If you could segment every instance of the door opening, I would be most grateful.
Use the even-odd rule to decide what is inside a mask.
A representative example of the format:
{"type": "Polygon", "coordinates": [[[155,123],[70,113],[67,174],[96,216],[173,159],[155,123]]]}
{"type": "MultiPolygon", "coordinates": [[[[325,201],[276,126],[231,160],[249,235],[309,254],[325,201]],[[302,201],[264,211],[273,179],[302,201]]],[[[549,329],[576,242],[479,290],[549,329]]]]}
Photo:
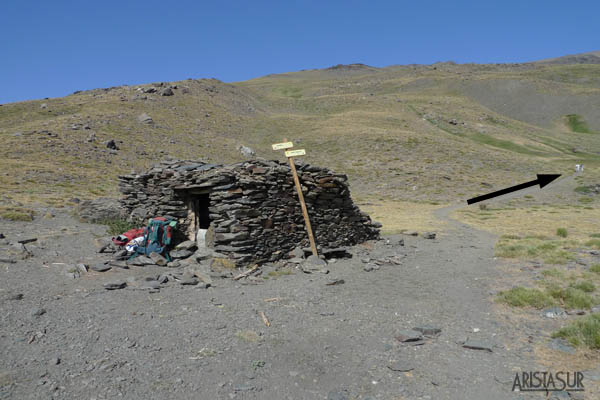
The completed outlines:
{"type": "Polygon", "coordinates": [[[207,193],[195,195],[194,204],[194,211],[196,220],[195,223],[197,229],[208,229],[210,226],[210,220],[209,211],[210,201],[208,192],[207,193]]]}

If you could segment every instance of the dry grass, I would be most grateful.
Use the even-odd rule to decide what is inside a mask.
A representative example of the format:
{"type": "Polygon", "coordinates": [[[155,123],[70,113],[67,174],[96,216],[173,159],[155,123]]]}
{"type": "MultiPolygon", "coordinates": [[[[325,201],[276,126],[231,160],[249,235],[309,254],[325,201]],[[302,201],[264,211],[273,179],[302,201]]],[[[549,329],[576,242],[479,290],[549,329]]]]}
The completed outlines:
{"type": "Polygon", "coordinates": [[[497,114],[456,90],[457,76],[503,79],[514,78],[533,79],[548,68],[527,72],[492,66],[464,66],[432,68],[391,67],[387,69],[367,69],[348,74],[330,70],[310,71],[271,76],[228,85],[213,79],[175,82],[179,87],[171,97],[138,93],[135,86],[85,92],[61,98],[2,105],[0,109],[0,139],[3,144],[0,156],[0,204],[44,204],[62,207],[70,197],[90,198],[117,195],[116,175],[147,167],[168,155],[180,158],[197,158],[226,163],[243,159],[236,149],[239,144],[249,145],[263,158],[278,158],[282,155],[272,151],[269,145],[286,137],[308,150],[302,161],[331,167],[339,172],[348,174],[354,195],[365,196],[380,192],[383,197],[412,201],[438,201],[442,203],[481,191],[481,181],[500,187],[506,180],[522,180],[528,177],[527,171],[553,168],[557,172],[570,170],[575,159],[584,159],[592,175],[599,157],[582,150],[600,147],[600,135],[583,135],[524,123],[505,115],[497,114]],[[103,143],[111,138],[121,142],[117,154],[109,154],[103,143]],[[154,119],[154,125],[141,125],[136,119],[144,111],[154,119]],[[91,130],[71,129],[72,124],[89,124],[91,130]],[[90,144],[86,139],[90,132],[96,133],[97,141],[90,144]],[[575,144],[582,149],[574,156],[570,150],[575,144]],[[190,92],[182,95],[183,86],[190,92]],[[45,102],[48,109],[39,108],[45,102]],[[422,85],[423,79],[432,83],[422,85]]]}
{"type": "Polygon", "coordinates": [[[3,207],[0,207],[0,219],[3,219],[11,221],[16,221],[29,222],[33,221],[33,218],[35,214],[33,210],[27,208],[19,207],[12,207],[7,206],[3,207]]]}
{"type": "Polygon", "coordinates": [[[544,206],[521,206],[517,208],[510,207],[500,208],[489,208],[485,210],[478,210],[474,208],[459,210],[452,215],[456,218],[479,228],[493,232],[499,235],[517,235],[521,236],[557,238],[559,229],[567,229],[569,239],[578,242],[584,242],[589,240],[590,235],[597,231],[597,224],[600,219],[600,208],[586,209],[579,207],[559,205],[546,205],[544,206]]]}
{"type": "Polygon", "coordinates": [[[391,234],[400,233],[403,231],[415,231],[419,232],[430,231],[443,231],[446,225],[436,218],[433,213],[437,209],[441,208],[441,205],[433,204],[386,200],[373,200],[369,201],[359,202],[361,210],[366,211],[374,220],[382,223],[382,234],[391,234]]]}

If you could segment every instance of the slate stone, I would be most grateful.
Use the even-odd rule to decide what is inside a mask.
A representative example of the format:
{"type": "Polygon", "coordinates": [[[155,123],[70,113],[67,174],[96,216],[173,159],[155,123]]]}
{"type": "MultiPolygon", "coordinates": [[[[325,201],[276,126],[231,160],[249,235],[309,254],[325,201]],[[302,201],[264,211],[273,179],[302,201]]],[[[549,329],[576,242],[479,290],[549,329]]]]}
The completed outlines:
{"type": "Polygon", "coordinates": [[[553,339],[548,345],[549,348],[563,352],[569,353],[570,354],[574,354],[576,353],[576,349],[567,341],[563,339],[557,338],[558,339],[553,339]]]}
{"type": "Polygon", "coordinates": [[[92,264],[94,265],[90,266],[90,269],[97,272],[104,272],[110,270],[112,267],[110,265],[106,264],[92,264]]]}
{"type": "Polygon", "coordinates": [[[87,222],[98,222],[103,220],[120,219],[126,216],[126,211],[118,200],[109,198],[98,198],[100,199],[86,200],[82,201],[76,206],[74,211],[79,217],[81,219],[87,222]]]}
{"type": "Polygon", "coordinates": [[[43,308],[37,308],[32,311],[31,315],[35,317],[38,317],[42,315],[46,314],[46,310],[43,308]]]}
{"type": "Polygon", "coordinates": [[[327,262],[318,257],[314,255],[310,255],[305,261],[305,264],[313,266],[323,266],[327,265],[327,262]]]}
{"type": "MultiPolygon", "coordinates": [[[[195,253],[189,250],[176,250],[174,251],[170,251],[169,254],[171,258],[176,259],[185,259],[189,257],[195,253]]],[[[159,265],[161,264],[156,263],[159,265]]]]}
{"type": "Polygon", "coordinates": [[[462,347],[469,349],[478,350],[484,350],[490,352],[492,352],[492,345],[486,342],[478,340],[467,339],[463,345],[462,347]]]}
{"type": "Polygon", "coordinates": [[[144,113],[137,117],[138,122],[146,124],[152,124],[153,122],[153,120],[148,114],[144,113]]]}
{"type": "Polygon", "coordinates": [[[155,280],[150,280],[152,281],[146,281],[143,286],[146,288],[154,289],[158,289],[160,288],[160,284],[159,282],[155,280]]]}
{"type": "Polygon", "coordinates": [[[545,309],[541,314],[547,318],[557,318],[565,315],[565,311],[562,308],[558,307],[552,307],[554,308],[545,309]]]}
{"type": "Polygon", "coordinates": [[[129,269],[129,267],[126,260],[122,260],[120,261],[109,261],[108,265],[111,265],[109,266],[125,269],[129,269]]]}
{"type": "Polygon", "coordinates": [[[127,261],[128,266],[129,265],[138,266],[153,265],[155,264],[153,260],[145,256],[141,255],[127,261]]]}
{"type": "Polygon", "coordinates": [[[250,385],[238,384],[233,387],[233,390],[236,392],[246,392],[251,391],[255,389],[255,386],[250,385]]]}
{"type": "Polygon", "coordinates": [[[372,262],[368,263],[363,267],[363,269],[364,271],[369,272],[375,270],[379,270],[380,268],[380,266],[374,263],[370,263],[372,262]]]}
{"type": "Polygon", "coordinates": [[[435,336],[439,335],[442,331],[440,328],[429,326],[421,326],[419,327],[414,327],[413,330],[420,332],[424,335],[427,336],[435,336]]]}
{"type": "Polygon", "coordinates": [[[168,262],[166,258],[159,254],[154,252],[151,252],[149,256],[152,261],[157,265],[162,266],[166,266],[168,262]]]}
{"type": "Polygon", "coordinates": [[[86,264],[80,263],[76,265],[76,267],[77,271],[81,274],[84,274],[88,272],[88,266],[86,264]]]}
{"type": "Polygon", "coordinates": [[[189,241],[185,241],[179,244],[174,248],[177,250],[188,250],[192,251],[196,249],[197,247],[197,245],[195,241],[187,240],[189,241]]]}
{"type": "Polygon", "coordinates": [[[405,361],[397,361],[392,363],[387,367],[391,370],[397,372],[407,372],[413,370],[414,368],[413,364],[409,362],[405,361]]]}
{"type": "Polygon", "coordinates": [[[330,391],[327,396],[327,400],[347,400],[349,399],[347,391],[330,391]]]}
{"type": "Polygon", "coordinates": [[[412,330],[405,330],[397,333],[396,339],[401,342],[412,342],[422,340],[423,338],[422,334],[420,332],[412,330]]]}
{"type": "Polygon", "coordinates": [[[110,282],[103,285],[106,290],[116,290],[125,288],[127,285],[128,284],[124,281],[113,281],[115,282],[110,282]]]}
{"type": "Polygon", "coordinates": [[[291,254],[293,258],[297,258],[302,259],[304,258],[304,252],[301,247],[296,247],[289,253],[291,254]]]}
{"type": "Polygon", "coordinates": [[[197,285],[200,281],[195,277],[184,277],[184,278],[180,280],[180,284],[183,285],[197,285]]]}

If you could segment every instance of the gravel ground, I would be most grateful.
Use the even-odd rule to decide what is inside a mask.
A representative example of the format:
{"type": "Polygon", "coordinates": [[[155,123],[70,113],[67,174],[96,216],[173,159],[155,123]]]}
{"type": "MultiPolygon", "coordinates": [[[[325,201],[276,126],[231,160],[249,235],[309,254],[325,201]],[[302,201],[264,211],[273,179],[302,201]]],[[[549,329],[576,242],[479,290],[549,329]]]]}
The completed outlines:
{"type": "MultiPolygon", "coordinates": [[[[0,263],[0,356],[0,397],[19,399],[143,399],[453,399],[520,399],[529,397],[511,392],[515,370],[536,370],[530,343],[521,339],[534,332],[534,327],[514,327],[492,311],[491,285],[499,274],[493,255],[494,237],[450,220],[450,229],[435,239],[409,236],[394,236],[352,248],[353,257],[328,264],[329,273],[304,273],[296,268],[291,275],[265,274],[253,280],[214,279],[212,287],[187,286],[171,281],[149,290],[147,280],[178,269],[151,267],[114,268],[105,272],[91,271],[76,278],[66,276],[76,263],[93,264],[109,257],[95,252],[94,238],[104,234],[104,227],[77,222],[65,212],[57,212],[53,219],[37,219],[31,223],[3,222],[2,231],[10,242],[35,237],[40,240],[26,245],[34,256],[16,263],[0,263]],[[104,283],[124,280],[129,286],[119,290],[105,290],[104,283]],[[380,260],[379,268],[365,272],[366,261],[380,260]],[[420,334],[413,329],[420,328],[426,334],[418,341],[400,342],[420,334]],[[270,321],[267,327],[260,312],[270,321]]],[[[448,210],[442,210],[437,217],[447,220],[448,210]]],[[[0,246],[0,254],[10,246],[0,246]]]]}

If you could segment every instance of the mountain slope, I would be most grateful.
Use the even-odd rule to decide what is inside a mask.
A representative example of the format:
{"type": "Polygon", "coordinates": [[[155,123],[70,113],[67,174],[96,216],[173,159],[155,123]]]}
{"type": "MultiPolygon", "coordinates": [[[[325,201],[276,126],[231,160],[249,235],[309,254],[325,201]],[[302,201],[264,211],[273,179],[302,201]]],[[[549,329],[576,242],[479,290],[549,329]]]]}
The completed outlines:
{"type": "Polygon", "coordinates": [[[287,138],[308,151],[303,161],[333,168],[349,175],[354,194],[364,198],[374,197],[447,202],[468,196],[491,186],[498,187],[532,177],[535,172],[568,172],[574,163],[584,161],[590,167],[599,165],[600,141],[600,97],[600,65],[509,64],[487,65],[440,63],[429,66],[412,65],[377,68],[358,64],[280,74],[231,84],[205,79],[84,91],[62,98],[7,104],[0,106],[0,135],[2,139],[0,183],[2,203],[44,204],[59,205],[71,197],[116,196],[116,175],[143,168],[164,157],[199,158],[225,163],[244,159],[236,147],[243,144],[252,147],[261,158],[281,158],[281,153],[272,151],[269,145],[287,138]],[[590,133],[574,132],[565,115],[575,115],[590,133]],[[119,150],[109,150],[104,143],[114,139],[119,150]],[[152,117],[152,124],[137,120],[144,113],[152,117]],[[162,96],[160,92],[173,85],[172,96],[162,96]]]}

